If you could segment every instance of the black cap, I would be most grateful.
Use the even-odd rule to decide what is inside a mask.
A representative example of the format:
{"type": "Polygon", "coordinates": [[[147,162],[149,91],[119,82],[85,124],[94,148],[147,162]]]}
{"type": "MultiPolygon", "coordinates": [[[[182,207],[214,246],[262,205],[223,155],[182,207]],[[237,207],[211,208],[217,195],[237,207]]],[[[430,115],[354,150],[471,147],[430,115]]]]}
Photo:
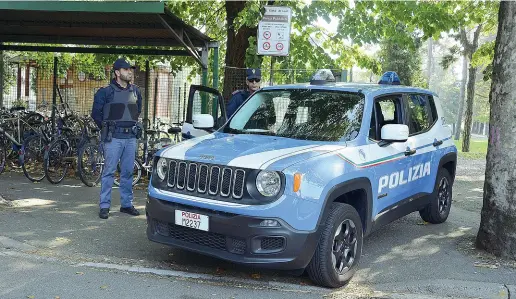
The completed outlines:
{"type": "Polygon", "coordinates": [[[134,70],[135,66],[132,66],[127,60],[123,58],[119,58],[114,62],[113,67],[114,70],[118,70],[122,68],[126,69],[133,68],[134,70]]]}
{"type": "Polygon", "coordinates": [[[257,79],[255,78],[261,79],[261,70],[259,69],[250,68],[246,70],[247,79],[249,80],[252,79],[257,79]]]}

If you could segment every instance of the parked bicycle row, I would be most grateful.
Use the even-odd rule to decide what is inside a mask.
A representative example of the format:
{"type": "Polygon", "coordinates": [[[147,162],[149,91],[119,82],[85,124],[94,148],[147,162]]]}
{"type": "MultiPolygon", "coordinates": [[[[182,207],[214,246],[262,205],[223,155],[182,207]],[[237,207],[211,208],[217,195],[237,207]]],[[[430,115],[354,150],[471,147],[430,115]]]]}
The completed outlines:
{"type": "MultiPolygon", "coordinates": [[[[80,116],[64,103],[54,108],[55,112],[55,119],[53,123],[49,112],[43,107],[37,111],[27,111],[22,107],[0,110],[0,174],[9,166],[22,169],[25,176],[34,183],[45,179],[54,184],[58,184],[68,176],[78,176],[86,186],[95,186],[100,180],[104,163],[103,150],[103,144],[100,140],[99,130],[90,116],[80,116]]],[[[157,119],[152,127],[147,122],[146,139],[140,139],[138,143],[137,158],[134,163],[133,186],[140,182],[144,173],[149,176],[152,171],[152,157],[156,151],[163,147],[180,141],[180,127],[176,126],[170,126],[157,119]]],[[[115,185],[119,184],[118,170],[115,176],[115,185]]]]}

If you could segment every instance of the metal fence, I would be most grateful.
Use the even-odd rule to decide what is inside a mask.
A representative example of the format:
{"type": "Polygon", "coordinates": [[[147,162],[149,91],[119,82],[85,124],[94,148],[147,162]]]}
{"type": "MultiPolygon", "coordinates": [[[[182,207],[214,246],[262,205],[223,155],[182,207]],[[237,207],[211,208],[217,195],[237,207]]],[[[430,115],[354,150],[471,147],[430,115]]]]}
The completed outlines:
{"type": "MultiPolygon", "coordinates": [[[[173,73],[169,66],[161,65],[152,68],[149,72],[149,81],[146,85],[146,73],[145,66],[135,69],[134,83],[140,88],[143,99],[141,118],[144,118],[144,106],[148,105],[148,118],[151,124],[155,124],[158,120],[162,123],[169,124],[180,123],[184,121],[186,110],[186,103],[189,88],[191,84],[201,84],[201,76],[191,76],[193,69],[187,68],[173,73]]],[[[2,104],[6,108],[17,106],[24,106],[29,110],[42,112],[50,116],[54,93],[54,63],[39,63],[35,61],[27,62],[4,62],[2,78],[4,78],[2,104]]],[[[66,103],[73,110],[81,115],[90,115],[95,94],[99,89],[108,85],[111,79],[111,66],[106,66],[103,73],[94,75],[78,71],[74,65],[65,70],[59,70],[61,74],[56,77],[56,104],[66,103]]]]}

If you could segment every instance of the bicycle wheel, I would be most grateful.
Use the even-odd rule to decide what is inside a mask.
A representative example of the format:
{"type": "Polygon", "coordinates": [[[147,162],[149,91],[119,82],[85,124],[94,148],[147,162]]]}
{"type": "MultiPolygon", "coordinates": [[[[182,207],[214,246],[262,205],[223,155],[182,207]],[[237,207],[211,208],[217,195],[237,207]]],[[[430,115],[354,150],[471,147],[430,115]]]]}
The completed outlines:
{"type": "Polygon", "coordinates": [[[5,167],[7,158],[7,154],[5,146],[3,140],[0,139],[0,175],[5,169],[5,167]]]}
{"type": "MultiPolygon", "coordinates": [[[[142,174],[142,166],[140,162],[136,159],[135,159],[133,167],[133,175],[132,186],[134,186],[140,181],[142,174]]],[[[121,171],[120,164],[117,164],[117,169],[114,176],[114,183],[116,186],[120,186],[120,175],[121,171]]]]}
{"type": "Polygon", "coordinates": [[[22,153],[20,159],[22,163],[22,167],[24,174],[30,181],[34,182],[38,182],[42,181],[45,177],[44,162],[44,155],[46,143],[46,139],[40,134],[31,136],[24,140],[22,147],[22,153]]]}
{"type": "Polygon", "coordinates": [[[103,154],[99,147],[99,145],[95,143],[87,143],[80,148],[78,155],[78,173],[79,177],[83,183],[87,186],[92,187],[96,185],[100,181],[102,173],[104,162],[103,154]]]}
{"type": "Polygon", "coordinates": [[[47,180],[53,184],[57,184],[61,182],[64,178],[69,168],[70,164],[67,159],[71,150],[69,143],[64,139],[57,139],[50,144],[48,149],[45,154],[45,161],[44,165],[45,173],[47,180]]]}

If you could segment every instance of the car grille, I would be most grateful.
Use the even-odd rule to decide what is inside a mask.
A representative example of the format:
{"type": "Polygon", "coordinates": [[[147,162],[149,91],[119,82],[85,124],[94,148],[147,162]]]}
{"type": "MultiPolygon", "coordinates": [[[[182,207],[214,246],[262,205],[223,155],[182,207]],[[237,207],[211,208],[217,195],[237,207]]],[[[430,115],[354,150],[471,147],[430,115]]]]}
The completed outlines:
{"type": "Polygon", "coordinates": [[[241,255],[245,253],[246,247],[246,243],[244,239],[235,238],[212,232],[207,232],[171,224],[153,219],[154,225],[154,230],[160,235],[185,242],[204,246],[215,249],[229,252],[241,255]]]}
{"type": "Polygon", "coordinates": [[[244,194],[246,171],[243,169],[237,169],[229,167],[191,162],[172,160],[169,163],[169,169],[167,186],[178,191],[185,191],[213,196],[221,196],[226,198],[241,199],[244,194]]]}
{"type": "Polygon", "coordinates": [[[266,237],[261,240],[261,248],[264,250],[280,250],[284,248],[285,244],[285,238],[281,237],[266,237]]]}

